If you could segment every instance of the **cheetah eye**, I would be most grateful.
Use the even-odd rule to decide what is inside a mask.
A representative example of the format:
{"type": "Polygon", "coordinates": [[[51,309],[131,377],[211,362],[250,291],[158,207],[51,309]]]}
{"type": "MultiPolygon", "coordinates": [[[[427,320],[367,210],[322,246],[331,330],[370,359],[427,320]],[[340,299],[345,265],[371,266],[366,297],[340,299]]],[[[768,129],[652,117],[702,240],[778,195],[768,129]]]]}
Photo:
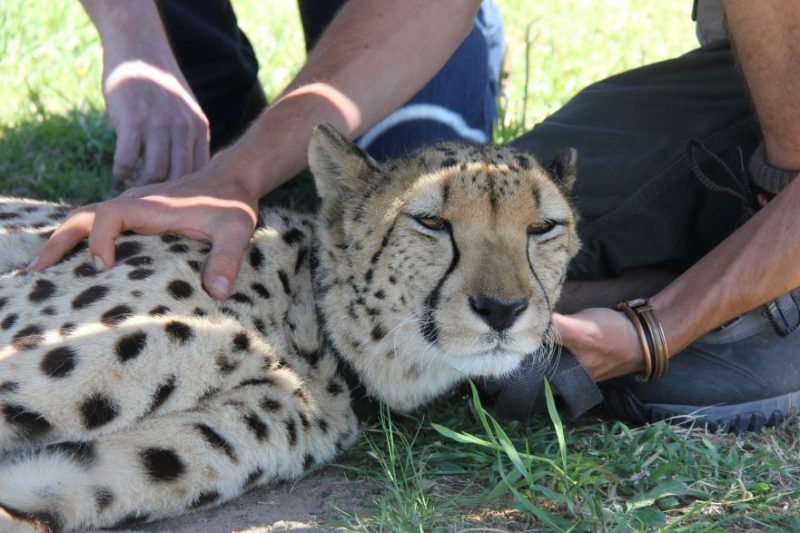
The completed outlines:
{"type": "Polygon", "coordinates": [[[425,228],[430,230],[437,231],[445,230],[446,222],[443,218],[437,216],[412,216],[413,220],[425,228]]]}
{"type": "Polygon", "coordinates": [[[550,232],[555,228],[557,224],[556,221],[546,220],[540,223],[530,225],[527,230],[528,234],[532,236],[540,236],[550,232]]]}

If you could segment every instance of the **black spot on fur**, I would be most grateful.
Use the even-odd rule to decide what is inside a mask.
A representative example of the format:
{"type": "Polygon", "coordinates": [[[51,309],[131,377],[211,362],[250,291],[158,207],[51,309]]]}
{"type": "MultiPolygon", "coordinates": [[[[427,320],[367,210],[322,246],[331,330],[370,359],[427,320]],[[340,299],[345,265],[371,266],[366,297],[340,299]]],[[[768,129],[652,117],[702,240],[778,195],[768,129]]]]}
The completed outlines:
{"type": "Polygon", "coordinates": [[[270,378],[252,378],[244,380],[237,384],[235,388],[241,388],[246,386],[261,385],[275,385],[274,381],[270,378]]]}
{"type": "Polygon", "coordinates": [[[262,409],[267,412],[275,412],[281,410],[283,406],[280,402],[266,396],[262,398],[259,405],[262,409]]]}
{"type": "Polygon", "coordinates": [[[1,309],[7,304],[8,300],[7,296],[2,298],[0,298],[0,309],[1,309]]]}
{"type": "Polygon", "coordinates": [[[60,329],[59,332],[62,337],[66,337],[70,335],[76,328],[76,324],[69,322],[63,324],[60,329]]]}
{"type": "Polygon", "coordinates": [[[304,429],[308,430],[310,427],[310,422],[307,416],[302,412],[298,412],[298,415],[301,421],[301,423],[304,429]]]}
{"type": "Polygon", "coordinates": [[[176,376],[172,375],[156,389],[147,412],[148,414],[153,412],[163,405],[176,389],[176,376]]]}
{"type": "Polygon", "coordinates": [[[163,316],[169,313],[172,310],[168,307],[163,305],[159,305],[148,312],[148,315],[153,316],[163,316]]]}
{"type": "Polygon", "coordinates": [[[294,274],[298,274],[305,260],[308,255],[308,249],[304,247],[298,251],[294,267],[294,274]]]}
{"type": "Polygon", "coordinates": [[[33,349],[41,343],[44,339],[43,331],[38,325],[31,325],[20,330],[13,336],[11,344],[17,350],[21,351],[33,349]]]}
{"type": "Polygon", "coordinates": [[[178,321],[171,321],[165,325],[165,330],[166,332],[172,340],[177,341],[183,344],[191,340],[194,334],[192,329],[185,323],[178,321]]]}
{"type": "Polygon", "coordinates": [[[162,448],[151,447],[143,450],[140,454],[140,458],[147,473],[151,480],[157,482],[167,482],[177,480],[185,471],[185,466],[174,450],[162,448]]]}
{"type": "Polygon", "coordinates": [[[257,468],[249,474],[245,480],[242,485],[242,490],[246,490],[252,488],[260,479],[263,475],[264,471],[260,468],[257,468]]]}
{"type": "Polygon", "coordinates": [[[216,359],[216,364],[217,368],[220,372],[224,374],[228,374],[234,371],[238,367],[238,363],[236,361],[232,361],[224,355],[219,355],[216,359]]]}
{"type": "Polygon", "coordinates": [[[317,419],[317,424],[319,428],[323,433],[327,433],[329,430],[329,426],[327,422],[323,419],[319,418],[321,419],[317,419]]]}
{"type": "Polygon", "coordinates": [[[114,495],[110,488],[104,487],[99,487],[94,490],[94,497],[96,508],[98,513],[101,513],[110,506],[114,499],[114,495]]]}
{"type": "Polygon", "coordinates": [[[0,393],[12,393],[18,390],[19,386],[18,382],[9,381],[0,382],[0,393]]]}
{"type": "Polygon", "coordinates": [[[71,347],[63,346],[51,350],[45,354],[40,363],[40,368],[43,373],[53,378],[63,378],[70,374],[76,366],[76,353],[71,347]]]}
{"type": "Polygon", "coordinates": [[[196,317],[203,317],[207,316],[207,312],[201,308],[197,307],[192,311],[192,315],[196,317]]]}
{"type": "Polygon", "coordinates": [[[372,269],[369,269],[365,274],[365,280],[367,283],[371,283],[373,279],[373,276],[374,274],[372,269]]]}
{"type": "Polygon", "coordinates": [[[190,509],[196,509],[213,503],[220,499],[221,497],[220,493],[213,490],[211,491],[204,492],[197,496],[193,502],[189,506],[190,509]]]}
{"type": "Polygon", "coordinates": [[[292,419],[285,419],[284,423],[287,433],[287,439],[290,446],[293,447],[297,444],[297,431],[296,422],[292,419]]]}
{"type": "Polygon", "coordinates": [[[135,267],[151,265],[153,262],[152,258],[147,256],[137,256],[126,260],[124,264],[135,267]]]}
{"type": "Polygon", "coordinates": [[[171,245],[168,249],[170,252],[175,253],[181,253],[181,254],[189,252],[189,248],[186,244],[182,243],[178,243],[171,245]]]}
{"type": "Polygon", "coordinates": [[[15,323],[18,317],[18,315],[14,313],[11,313],[4,318],[2,322],[0,322],[0,327],[3,330],[7,330],[11,328],[15,323]]]}
{"type": "Polygon", "coordinates": [[[246,351],[250,349],[250,340],[248,334],[243,331],[236,334],[233,340],[233,351],[237,352],[242,351],[246,351]]]}
{"type": "Polygon", "coordinates": [[[194,424],[194,428],[198,430],[204,439],[213,447],[224,452],[233,462],[237,462],[237,458],[235,450],[232,444],[209,426],[205,424],[200,423],[194,424]]]}
{"type": "Polygon", "coordinates": [[[95,276],[99,273],[91,263],[86,262],[76,266],[73,272],[76,277],[91,277],[95,276]]]}
{"type": "Polygon", "coordinates": [[[131,280],[137,281],[145,279],[151,276],[156,271],[149,269],[142,268],[138,268],[133,270],[128,273],[128,278],[131,280]]]}
{"type": "Polygon", "coordinates": [[[32,303],[39,303],[52,297],[56,291],[56,286],[51,281],[43,279],[38,279],[34,285],[33,290],[29,293],[28,298],[32,303]]]}
{"type": "Polygon", "coordinates": [[[41,310],[41,314],[45,316],[54,316],[57,312],[56,308],[52,306],[47,306],[41,310]]]}
{"type": "Polygon", "coordinates": [[[261,297],[265,299],[269,299],[271,295],[266,287],[262,284],[256,282],[251,285],[251,288],[261,297]]]}
{"type": "Polygon", "coordinates": [[[257,414],[251,411],[246,415],[244,416],[244,420],[259,442],[263,442],[269,438],[269,428],[257,414]]]}
{"type": "Polygon", "coordinates": [[[115,260],[119,262],[129,258],[140,253],[142,249],[141,243],[136,241],[127,241],[119,243],[116,247],[115,256],[115,260]]]}
{"type": "Polygon", "coordinates": [[[81,292],[72,302],[72,309],[82,309],[102,299],[108,294],[109,290],[108,286],[98,285],[94,285],[81,292]]]}
{"type": "Polygon", "coordinates": [[[139,356],[144,349],[147,343],[147,334],[143,331],[138,331],[124,336],[119,339],[116,344],[115,349],[116,354],[119,361],[124,363],[139,356]]]}
{"type": "Polygon", "coordinates": [[[172,280],[167,286],[167,290],[171,295],[171,296],[177,300],[185,299],[191,297],[193,293],[193,290],[190,284],[185,281],[181,280],[172,280]]]}
{"type": "Polygon", "coordinates": [[[236,292],[231,295],[230,299],[239,303],[251,305],[251,307],[254,303],[252,299],[248,296],[240,292],[236,292]]]}
{"type": "Polygon", "coordinates": [[[119,412],[119,408],[115,401],[103,394],[99,393],[95,393],[84,400],[80,405],[80,409],[84,426],[89,430],[98,428],[107,424],[116,418],[119,412]]]}
{"type": "Polygon", "coordinates": [[[6,422],[27,438],[34,439],[50,431],[51,425],[45,417],[37,412],[29,410],[20,405],[14,404],[4,404],[2,410],[6,422]]]}
{"type": "Polygon", "coordinates": [[[341,394],[344,390],[342,386],[338,381],[333,380],[329,382],[329,383],[326,389],[328,393],[334,396],[341,394]]]}
{"type": "Polygon", "coordinates": [[[285,294],[290,295],[291,291],[288,276],[284,270],[279,269],[277,273],[282,286],[283,290],[285,294]]]}
{"type": "Polygon", "coordinates": [[[133,314],[133,310],[128,305],[118,305],[101,315],[100,322],[109,327],[115,327],[128,318],[133,314]]]}
{"type": "Polygon", "coordinates": [[[0,212],[0,220],[8,220],[13,218],[17,218],[19,215],[18,213],[0,212]]]}
{"type": "Polygon", "coordinates": [[[199,262],[195,260],[187,260],[187,264],[194,272],[199,273],[201,272],[201,266],[199,262]]]}
{"type": "Polygon", "coordinates": [[[91,467],[96,459],[96,454],[93,441],[63,441],[46,446],[45,450],[51,454],[58,454],[66,457],[85,468],[91,467]]]}
{"type": "Polygon", "coordinates": [[[385,291],[382,289],[378,289],[374,294],[375,297],[379,299],[384,299],[385,297],[385,291]]]}
{"type": "Polygon", "coordinates": [[[441,168],[452,167],[450,166],[455,166],[458,162],[455,158],[449,157],[451,158],[447,158],[442,161],[441,168]]]}
{"type": "Polygon", "coordinates": [[[530,159],[524,156],[520,155],[515,155],[514,158],[515,162],[523,169],[527,170],[530,169],[531,165],[530,163],[530,159]]]}
{"type": "Polygon", "coordinates": [[[240,320],[240,317],[238,313],[229,307],[225,306],[224,306],[219,309],[219,311],[237,320],[240,320]]]}
{"type": "Polygon", "coordinates": [[[375,341],[379,341],[383,338],[384,338],[386,333],[384,329],[379,325],[375,325],[371,332],[371,336],[375,341]]]}
{"type": "Polygon", "coordinates": [[[305,236],[302,232],[295,228],[293,228],[282,235],[284,242],[290,246],[297,242],[301,241],[305,236]]]}
{"type": "Polygon", "coordinates": [[[163,234],[160,236],[160,240],[165,243],[169,244],[177,242],[183,239],[182,238],[182,237],[178,235],[171,233],[166,233],[168,234],[163,234]]]}
{"type": "Polygon", "coordinates": [[[265,258],[263,252],[256,246],[252,246],[249,253],[249,260],[251,265],[254,269],[259,270],[263,264],[265,258]]]}
{"type": "Polygon", "coordinates": [[[259,333],[264,336],[266,336],[266,327],[264,321],[259,318],[254,318],[253,321],[254,326],[259,333]]]}

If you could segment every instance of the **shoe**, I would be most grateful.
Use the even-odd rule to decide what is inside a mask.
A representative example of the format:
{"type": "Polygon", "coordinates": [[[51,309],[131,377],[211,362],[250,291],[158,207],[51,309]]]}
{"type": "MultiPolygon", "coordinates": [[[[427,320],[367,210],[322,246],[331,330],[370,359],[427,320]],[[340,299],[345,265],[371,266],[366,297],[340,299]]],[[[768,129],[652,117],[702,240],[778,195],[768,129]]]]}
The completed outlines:
{"type": "Polygon", "coordinates": [[[644,384],[629,376],[609,381],[602,386],[606,407],[613,416],[637,423],[653,422],[666,419],[670,422],[701,425],[713,430],[736,433],[760,430],[765,427],[777,425],[788,417],[797,414],[800,402],[800,290],[796,289],[759,308],[743,315],[702,337],[671,359],[667,375],[644,384]]]}

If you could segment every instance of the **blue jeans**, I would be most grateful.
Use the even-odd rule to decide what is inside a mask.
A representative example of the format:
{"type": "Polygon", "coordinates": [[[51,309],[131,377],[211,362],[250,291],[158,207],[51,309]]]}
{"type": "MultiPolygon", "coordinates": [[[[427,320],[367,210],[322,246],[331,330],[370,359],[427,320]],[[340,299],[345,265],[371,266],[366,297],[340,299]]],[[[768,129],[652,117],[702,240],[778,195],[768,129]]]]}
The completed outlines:
{"type": "MultiPolygon", "coordinates": [[[[495,100],[498,92],[500,66],[503,48],[503,31],[499,13],[493,0],[484,0],[473,29],[440,72],[415,97],[361,137],[358,143],[377,159],[395,157],[428,143],[441,140],[467,140],[482,142],[490,140],[494,121],[497,115],[495,100]]],[[[212,152],[232,143],[258,115],[267,103],[257,78],[258,64],[253,47],[239,27],[230,0],[157,0],[157,4],[179,66],[210,122],[212,152]]],[[[298,0],[307,46],[311,48],[345,0],[298,0]]],[[[396,61],[410,60],[400,54],[396,61]]]]}

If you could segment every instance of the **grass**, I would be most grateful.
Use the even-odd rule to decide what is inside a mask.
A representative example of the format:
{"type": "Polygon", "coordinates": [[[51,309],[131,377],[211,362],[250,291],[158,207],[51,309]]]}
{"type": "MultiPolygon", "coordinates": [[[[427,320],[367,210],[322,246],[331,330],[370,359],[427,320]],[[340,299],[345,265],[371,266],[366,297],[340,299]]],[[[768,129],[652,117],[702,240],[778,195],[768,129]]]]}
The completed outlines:
{"type": "MultiPolygon", "coordinates": [[[[554,410],[527,425],[497,422],[483,411],[477,398],[468,391],[410,417],[383,413],[379,424],[367,430],[367,439],[342,458],[341,466],[353,475],[379,481],[386,487],[371,513],[360,514],[344,508],[339,526],[349,530],[389,531],[488,530],[629,531],[634,530],[703,531],[800,530],[798,483],[800,468],[797,419],[780,428],[738,438],[660,423],[638,428],[592,416],[565,427],[554,410]]],[[[92,27],[76,2],[44,3],[4,0],[0,21],[0,193],[87,202],[107,197],[114,136],[104,115],[100,86],[101,51],[92,27]]],[[[527,0],[497,0],[506,18],[508,45],[503,115],[495,138],[503,143],[544,118],[583,86],[611,74],[682,53],[694,47],[693,28],[688,19],[690,3],[629,0],[534,2],[527,0]]],[[[290,0],[267,2],[239,0],[234,3],[243,27],[255,45],[262,66],[260,78],[269,96],[273,96],[287,83],[302,61],[304,47],[295,4],[290,0]]],[[[290,203],[309,193],[308,186],[296,184],[280,201],[290,203]]]]}

